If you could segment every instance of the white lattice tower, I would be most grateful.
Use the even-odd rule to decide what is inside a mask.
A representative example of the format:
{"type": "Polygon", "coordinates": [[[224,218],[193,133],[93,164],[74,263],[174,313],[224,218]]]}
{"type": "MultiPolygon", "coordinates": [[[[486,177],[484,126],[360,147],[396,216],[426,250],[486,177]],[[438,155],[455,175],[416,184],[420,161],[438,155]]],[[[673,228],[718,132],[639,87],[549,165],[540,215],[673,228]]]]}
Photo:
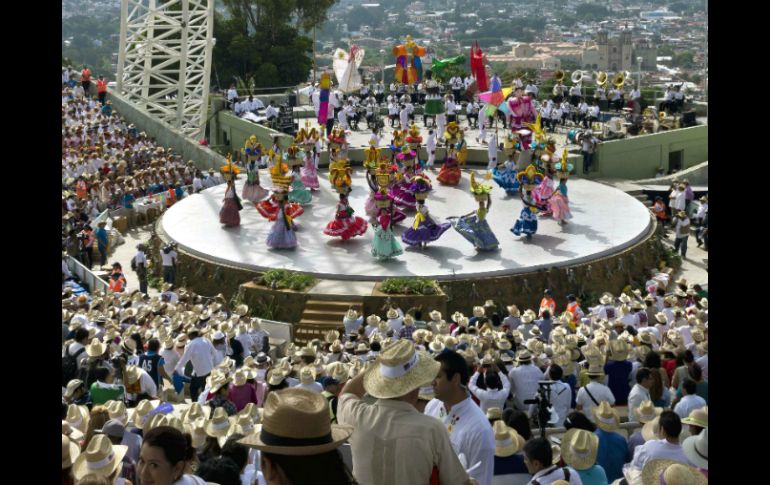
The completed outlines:
{"type": "Polygon", "coordinates": [[[205,128],[208,111],[208,97],[213,44],[214,0],[122,0],[122,4],[117,82],[117,90],[133,103],[192,137],[198,138],[205,128]]]}

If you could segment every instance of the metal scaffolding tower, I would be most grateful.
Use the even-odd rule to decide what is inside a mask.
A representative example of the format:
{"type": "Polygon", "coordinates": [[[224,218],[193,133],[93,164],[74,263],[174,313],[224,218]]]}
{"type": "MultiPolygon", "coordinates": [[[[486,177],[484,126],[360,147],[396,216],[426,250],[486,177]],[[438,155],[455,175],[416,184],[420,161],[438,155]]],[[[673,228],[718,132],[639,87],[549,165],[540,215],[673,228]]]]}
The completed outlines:
{"type": "Polygon", "coordinates": [[[130,101],[193,138],[201,137],[204,130],[208,112],[208,97],[213,44],[214,0],[121,0],[120,42],[117,77],[117,91],[122,94],[130,101]]]}

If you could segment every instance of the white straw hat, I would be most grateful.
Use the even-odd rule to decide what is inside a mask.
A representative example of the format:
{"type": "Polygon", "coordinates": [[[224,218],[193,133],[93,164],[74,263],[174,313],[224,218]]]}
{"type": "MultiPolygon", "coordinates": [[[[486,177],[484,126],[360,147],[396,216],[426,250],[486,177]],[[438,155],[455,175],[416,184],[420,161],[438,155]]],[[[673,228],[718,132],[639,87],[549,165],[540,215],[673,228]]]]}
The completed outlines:
{"type": "Polygon", "coordinates": [[[410,340],[400,340],[381,352],[376,363],[366,371],[363,384],[366,391],[375,398],[388,399],[402,396],[417,388],[422,386],[436,378],[440,368],[440,364],[431,358],[426,352],[416,352],[410,340]]]}

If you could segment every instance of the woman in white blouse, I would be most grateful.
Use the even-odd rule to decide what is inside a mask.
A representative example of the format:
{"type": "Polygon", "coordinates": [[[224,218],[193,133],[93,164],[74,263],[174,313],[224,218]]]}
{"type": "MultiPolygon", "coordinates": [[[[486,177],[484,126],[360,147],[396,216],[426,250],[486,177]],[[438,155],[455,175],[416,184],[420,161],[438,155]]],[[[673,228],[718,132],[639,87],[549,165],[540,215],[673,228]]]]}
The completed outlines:
{"type": "Polygon", "coordinates": [[[494,365],[485,369],[484,376],[484,381],[486,385],[486,389],[482,389],[478,387],[477,382],[481,375],[478,370],[474,373],[469,382],[469,390],[479,399],[481,408],[485,412],[492,407],[504,408],[507,399],[510,392],[510,383],[507,376],[499,372],[496,366],[494,365]]]}

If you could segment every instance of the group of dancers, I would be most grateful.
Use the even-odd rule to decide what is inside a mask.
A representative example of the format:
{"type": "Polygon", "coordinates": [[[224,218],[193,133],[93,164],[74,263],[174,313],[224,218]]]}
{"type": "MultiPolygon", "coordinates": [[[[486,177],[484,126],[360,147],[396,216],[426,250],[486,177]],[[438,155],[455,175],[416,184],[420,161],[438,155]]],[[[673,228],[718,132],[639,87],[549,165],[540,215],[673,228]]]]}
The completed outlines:
{"type": "MultiPolygon", "coordinates": [[[[491,192],[494,186],[477,181],[475,172],[470,173],[470,191],[477,203],[477,209],[465,215],[452,217],[442,222],[431,216],[426,203],[435,184],[429,174],[435,159],[435,136],[431,130],[428,144],[429,158],[421,161],[418,156],[423,139],[418,128],[413,124],[409,130],[395,130],[389,147],[379,148],[376,136],[371,140],[363,162],[370,191],[364,209],[368,220],[356,215],[348,199],[352,186],[352,170],[347,155],[348,146],[344,129],[336,126],[326,138],[330,160],[328,177],[331,187],[339,194],[334,219],[325,226],[324,234],[346,240],[365,234],[371,223],[374,233],[371,255],[378,260],[387,260],[403,254],[402,243],[422,250],[452,228],[481,252],[499,249],[499,242],[486,220],[492,205],[491,192]],[[414,218],[398,240],[392,228],[406,219],[408,211],[414,213],[414,218]]],[[[266,151],[253,135],[244,146],[246,180],[241,195],[242,199],[254,204],[259,214],[273,223],[265,244],[272,249],[292,249],[297,247],[295,219],[300,217],[319,189],[318,169],[323,129],[300,129],[291,147],[284,150],[276,142],[266,151]],[[267,164],[273,186],[270,192],[260,185],[259,164],[267,164]]],[[[537,218],[551,216],[562,225],[571,217],[566,183],[573,166],[567,163],[566,148],[559,162],[555,163],[555,143],[545,137],[539,121],[527,124],[528,128],[509,133],[501,147],[507,158],[498,162],[494,158],[484,179],[493,181],[510,195],[519,194],[524,206],[518,219],[510,230],[516,235],[530,239],[537,231],[537,218]]],[[[451,186],[460,184],[467,148],[463,131],[455,122],[449,122],[439,141],[447,151],[435,183],[451,186]]],[[[239,226],[239,212],[243,206],[235,188],[235,180],[241,169],[229,161],[221,170],[228,183],[219,220],[226,227],[239,226]]]]}

